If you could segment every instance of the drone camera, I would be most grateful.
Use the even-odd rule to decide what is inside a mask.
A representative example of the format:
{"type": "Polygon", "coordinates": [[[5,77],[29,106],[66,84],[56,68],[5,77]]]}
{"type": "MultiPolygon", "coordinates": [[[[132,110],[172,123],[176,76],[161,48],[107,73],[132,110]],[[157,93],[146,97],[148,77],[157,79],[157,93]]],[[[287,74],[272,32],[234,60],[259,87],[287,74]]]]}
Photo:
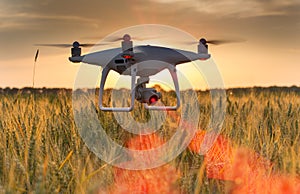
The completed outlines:
{"type": "Polygon", "coordinates": [[[152,105],[156,103],[159,99],[161,99],[162,96],[160,92],[158,92],[153,88],[138,88],[136,92],[137,94],[136,93],[136,98],[139,102],[143,103],[147,103],[148,105],[152,105]]]}

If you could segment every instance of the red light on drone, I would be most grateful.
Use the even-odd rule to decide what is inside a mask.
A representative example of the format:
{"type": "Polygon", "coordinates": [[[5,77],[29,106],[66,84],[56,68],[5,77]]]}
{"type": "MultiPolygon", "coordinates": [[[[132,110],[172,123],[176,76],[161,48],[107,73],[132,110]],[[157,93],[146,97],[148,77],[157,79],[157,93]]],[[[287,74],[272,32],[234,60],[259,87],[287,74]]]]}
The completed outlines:
{"type": "Polygon", "coordinates": [[[203,60],[201,61],[207,60],[207,58],[199,58],[199,60],[203,60]]]}
{"type": "Polygon", "coordinates": [[[159,99],[155,96],[152,96],[149,100],[150,104],[156,103],[158,100],[159,99]]]}
{"type": "Polygon", "coordinates": [[[122,57],[126,59],[132,59],[134,57],[130,55],[123,55],[122,57]]]}

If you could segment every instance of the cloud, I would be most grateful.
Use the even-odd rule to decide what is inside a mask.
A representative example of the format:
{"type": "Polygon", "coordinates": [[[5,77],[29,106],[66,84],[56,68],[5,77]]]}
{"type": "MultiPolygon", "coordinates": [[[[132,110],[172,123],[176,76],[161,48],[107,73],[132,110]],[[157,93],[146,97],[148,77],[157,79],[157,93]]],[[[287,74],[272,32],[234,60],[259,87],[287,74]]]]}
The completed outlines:
{"type": "Polygon", "coordinates": [[[288,0],[284,1],[278,0],[267,0],[263,1],[259,0],[251,0],[247,1],[241,0],[209,0],[211,1],[205,0],[177,0],[173,1],[169,0],[149,0],[151,1],[164,4],[180,4],[180,6],[195,10],[199,13],[211,14],[212,15],[217,14],[220,18],[225,16],[230,17],[236,17],[240,18],[262,16],[278,15],[282,15],[291,14],[288,12],[291,8],[300,7],[300,2],[296,0],[288,0]]]}
{"type": "Polygon", "coordinates": [[[67,23],[82,23],[86,24],[95,25],[98,21],[98,20],[85,16],[81,16],[81,15],[67,10],[63,11],[64,7],[60,8],[59,6],[56,8],[49,5],[50,1],[45,1],[37,2],[33,0],[29,0],[25,2],[17,0],[10,1],[2,0],[0,3],[1,10],[0,8],[0,31],[4,31],[26,29],[35,27],[38,24],[44,23],[46,28],[48,23],[52,21],[57,22],[63,21],[67,23]]]}
{"type": "Polygon", "coordinates": [[[44,22],[55,21],[62,21],[70,23],[70,22],[79,23],[83,23],[87,24],[96,25],[98,21],[94,19],[76,16],[68,15],[47,15],[41,14],[21,13],[15,13],[17,14],[13,14],[9,15],[5,14],[0,15],[1,20],[5,22],[0,22],[0,31],[3,30],[14,30],[30,28],[34,27],[37,23],[44,21],[44,22]]]}
{"type": "MultiPolygon", "coordinates": [[[[224,37],[237,37],[255,40],[262,40],[269,39],[271,42],[281,38],[288,39],[284,42],[294,42],[294,38],[298,36],[300,28],[299,24],[300,2],[297,0],[288,0],[284,1],[278,0],[251,0],[247,1],[239,0],[152,0],[134,0],[130,2],[121,0],[100,1],[96,0],[91,0],[84,3],[80,0],[66,0],[62,1],[56,0],[46,0],[42,1],[34,0],[0,0],[0,40],[2,44],[8,45],[6,50],[7,54],[3,54],[6,59],[9,55],[14,56],[18,53],[14,53],[15,47],[22,45],[26,49],[34,43],[65,43],[73,41],[81,37],[103,36],[125,27],[146,23],[157,23],[170,25],[186,31],[196,36],[211,36],[220,35],[224,37]]],[[[26,50],[17,54],[25,55],[26,50]]]]}

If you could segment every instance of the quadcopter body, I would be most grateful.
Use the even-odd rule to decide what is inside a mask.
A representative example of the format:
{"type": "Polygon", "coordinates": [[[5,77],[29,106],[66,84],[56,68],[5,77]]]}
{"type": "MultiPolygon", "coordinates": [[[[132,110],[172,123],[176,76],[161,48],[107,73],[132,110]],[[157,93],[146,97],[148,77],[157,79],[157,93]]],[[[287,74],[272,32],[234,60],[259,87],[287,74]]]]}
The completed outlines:
{"type": "Polygon", "coordinates": [[[99,104],[100,109],[104,111],[113,111],[128,112],[134,109],[134,101],[136,100],[144,104],[146,109],[155,110],[177,110],[180,106],[180,96],[178,80],[176,70],[176,65],[177,65],[197,60],[205,60],[211,57],[208,53],[208,47],[205,39],[200,39],[198,46],[198,53],[183,50],[157,46],[146,45],[138,46],[133,46],[130,35],[126,34],[123,36],[122,47],[120,48],[116,48],[92,53],[81,56],[81,50],[79,42],[73,42],[73,48],[71,49],[72,55],[69,60],[76,63],[82,62],[103,67],[100,85],[99,104]],[[102,102],[105,82],[110,70],[115,71],[122,75],[127,75],[132,76],[131,83],[131,103],[130,107],[104,107],[102,102]],[[161,94],[153,88],[147,88],[146,85],[149,81],[149,77],[154,75],[165,69],[168,69],[170,73],[174,83],[177,100],[176,106],[152,106],[161,98],[161,94]],[[137,76],[140,77],[136,80],[137,76]]]}
{"type": "Polygon", "coordinates": [[[178,79],[175,66],[197,60],[205,60],[210,58],[210,54],[208,54],[208,43],[215,43],[212,41],[207,41],[203,38],[198,41],[198,52],[189,51],[158,46],[146,45],[133,46],[133,42],[129,34],[125,34],[121,39],[121,47],[81,55],[81,47],[92,46],[96,44],[81,44],[76,41],[71,45],[65,44],[58,44],[52,45],[46,44],[39,44],[42,46],[58,46],[63,47],[72,46],[71,51],[71,57],[69,57],[70,62],[78,63],[82,62],[88,64],[100,66],[102,67],[102,75],[100,83],[99,98],[99,106],[102,111],[109,111],[128,112],[133,110],[135,100],[141,103],[143,103],[146,109],[155,110],[177,110],[180,106],[180,93],[178,79]],[[123,75],[131,76],[131,103],[129,107],[103,107],[103,96],[106,79],[111,70],[123,75]],[[149,83],[150,77],[166,69],[169,71],[173,80],[176,94],[177,101],[176,106],[155,106],[155,104],[161,97],[161,93],[157,92],[154,88],[147,88],[145,84],[149,83]]]}

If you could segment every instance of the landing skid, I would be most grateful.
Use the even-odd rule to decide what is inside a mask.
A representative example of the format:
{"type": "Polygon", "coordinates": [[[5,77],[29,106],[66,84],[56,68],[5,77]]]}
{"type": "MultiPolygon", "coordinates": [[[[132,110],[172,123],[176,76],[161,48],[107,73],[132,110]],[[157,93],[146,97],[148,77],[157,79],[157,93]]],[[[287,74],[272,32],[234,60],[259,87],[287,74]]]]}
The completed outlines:
{"type": "MultiPolygon", "coordinates": [[[[109,72],[111,70],[110,68],[106,66],[103,70],[100,84],[99,99],[99,106],[100,110],[104,111],[123,112],[129,112],[133,110],[134,108],[136,88],[137,86],[136,82],[137,68],[136,66],[132,66],[131,69],[131,102],[129,107],[104,107],[103,104],[103,98],[105,82],[109,72]]],[[[177,110],[180,106],[180,95],[178,79],[175,66],[169,64],[167,67],[170,73],[174,83],[177,101],[176,105],[174,106],[156,106],[148,105],[147,103],[143,103],[145,108],[146,109],[151,110],[168,111],[172,110],[173,111],[177,110]]]]}

